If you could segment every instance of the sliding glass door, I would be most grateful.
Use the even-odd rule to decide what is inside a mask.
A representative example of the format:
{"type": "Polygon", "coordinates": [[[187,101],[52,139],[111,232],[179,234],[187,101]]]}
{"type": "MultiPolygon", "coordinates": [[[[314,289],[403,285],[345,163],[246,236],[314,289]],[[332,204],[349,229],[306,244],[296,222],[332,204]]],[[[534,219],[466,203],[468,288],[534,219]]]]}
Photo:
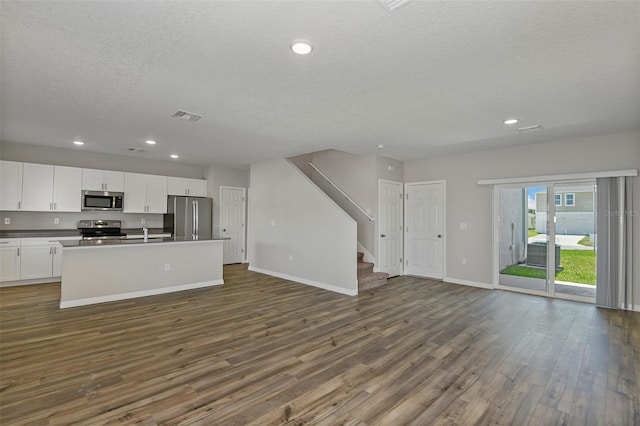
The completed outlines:
{"type": "Polygon", "coordinates": [[[595,237],[595,182],[578,182],[572,183],[546,182],[538,184],[496,186],[494,199],[495,227],[494,255],[496,272],[494,280],[496,288],[583,301],[593,302],[595,295],[595,237]]]}

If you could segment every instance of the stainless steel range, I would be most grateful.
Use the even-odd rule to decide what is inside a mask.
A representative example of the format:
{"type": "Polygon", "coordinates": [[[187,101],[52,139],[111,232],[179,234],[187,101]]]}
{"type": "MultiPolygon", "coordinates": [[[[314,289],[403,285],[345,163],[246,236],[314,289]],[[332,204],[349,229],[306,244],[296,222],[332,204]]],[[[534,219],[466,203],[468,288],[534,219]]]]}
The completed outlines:
{"type": "Polygon", "coordinates": [[[82,220],[78,222],[78,228],[81,233],[83,240],[115,240],[126,239],[126,234],[121,231],[121,220],[82,220]]]}

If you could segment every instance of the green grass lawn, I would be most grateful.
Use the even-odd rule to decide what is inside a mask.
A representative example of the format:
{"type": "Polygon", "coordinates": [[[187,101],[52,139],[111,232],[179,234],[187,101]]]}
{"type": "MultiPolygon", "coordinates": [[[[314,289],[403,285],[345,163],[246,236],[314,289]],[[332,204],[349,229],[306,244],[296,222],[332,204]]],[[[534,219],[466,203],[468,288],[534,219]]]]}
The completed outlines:
{"type": "Polygon", "coordinates": [[[585,237],[578,241],[578,244],[585,246],[592,247],[594,246],[593,242],[591,241],[589,236],[587,234],[585,237]]]}
{"type": "Polygon", "coordinates": [[[528,229],[528,237],[530,238],[534,236],[539,235],[539,233],[534,229],[528,229]]]}
{"type": "MultiPolygon", "coordinates": [[[[588,284],[595,285],[596,281],[596,258],[595,251],[589,250],[561,250],[560,260],[560,264],[564,269],[556,274],[556,280],[584,284],[588,284]]],[[[518,265],[512,265],[499,272],[503,274],[512,275],[535,278],[546,278],[546,271],[542,269],[518,265]]]]}

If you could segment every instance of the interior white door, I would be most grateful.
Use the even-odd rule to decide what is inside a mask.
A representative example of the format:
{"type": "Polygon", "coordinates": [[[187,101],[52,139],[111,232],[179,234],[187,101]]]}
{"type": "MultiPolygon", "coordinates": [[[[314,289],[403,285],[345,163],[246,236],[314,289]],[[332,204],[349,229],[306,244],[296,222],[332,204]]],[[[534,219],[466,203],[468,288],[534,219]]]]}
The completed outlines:
{"type": "Polygon", "coordinates": [[[245,238],[245,188],[225,187],[221,187],[220,192],[220,197],[221,201],[220,208],[220,236],[229,240],[224,241],[223,252],[223,264],[240,263],[244,260],[245,238]]]}
{"type": "Polygon", "coordinates": [[[379,211],[378,216],[379,246],[378,270],[392,276],[396,276],[402,274],[402,231],[403,227],[402,222],[403,197],[402,192],[402,183],[397,182],[379,180],[379,211]]]}
{"type": "Polygon", "coordinates": [[[406,253],[405,274],[440,279],[444,279],[444,182],[431,183],[406,184],[406,253]]]}

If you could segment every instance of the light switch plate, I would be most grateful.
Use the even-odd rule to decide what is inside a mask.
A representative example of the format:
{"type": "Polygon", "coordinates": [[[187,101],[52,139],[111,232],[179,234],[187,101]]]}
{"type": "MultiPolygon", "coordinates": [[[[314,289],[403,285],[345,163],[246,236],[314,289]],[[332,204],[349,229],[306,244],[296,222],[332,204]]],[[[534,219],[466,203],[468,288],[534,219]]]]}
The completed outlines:
{"type": "Polygon", "coordinates": [[[55,225],[59,224],[59,218],[54,218],[54,224],[57,224],[55,225]]]}
{"type": "Polygon", "coordinates": [[[4,223],[5,225],[9,225],[10,223],[10,218],[6,217],[8,218],[4,218],[4,223]]]}

